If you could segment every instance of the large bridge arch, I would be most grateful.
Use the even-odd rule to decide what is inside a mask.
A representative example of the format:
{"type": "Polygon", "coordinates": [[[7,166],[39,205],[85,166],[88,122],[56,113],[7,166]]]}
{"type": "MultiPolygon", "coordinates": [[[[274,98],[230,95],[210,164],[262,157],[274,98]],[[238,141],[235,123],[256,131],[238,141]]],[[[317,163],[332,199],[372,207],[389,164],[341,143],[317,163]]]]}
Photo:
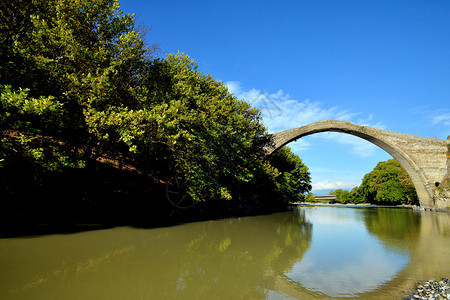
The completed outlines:
{"type": "Polygon", "coordinates": [[[279,148],[289,143],[302,137],[322,132],[337,132],[344,133],[356,136],[366,140],[378,146],[387,152],[399,162],[409,175],[416,189],[421,207],[427,209],[449,209],[448,199],[438,199],[436,196],[436,185],[445,184],[448,180],[448,150],[447,145],[449,141],[441,139],[430,138],[426,138],[384,130],[366,126],[362,126],[343,121],[333,120],[326,120],[272,134],[272,144],[266,147],[266,152],[270,154],[279,148]]]}

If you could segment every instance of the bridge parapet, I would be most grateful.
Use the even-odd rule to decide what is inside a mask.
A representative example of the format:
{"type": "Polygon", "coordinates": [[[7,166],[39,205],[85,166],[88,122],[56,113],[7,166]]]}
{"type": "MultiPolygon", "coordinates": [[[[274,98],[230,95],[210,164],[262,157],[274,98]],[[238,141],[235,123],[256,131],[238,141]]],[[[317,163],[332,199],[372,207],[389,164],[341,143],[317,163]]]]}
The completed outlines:
{"type": "Polygon", "coordinates": [[[402,166],[410,176],[416,188],[421,206],[425,209],[450,209],[450,204],[447,197],[441,196],[443,193],[436,193],[437,187],[448,183],[450,165],[449,158],[449,150],[450,140],[439,139],[435,138],[425,138],[408,134],[399,133],[367,126],[362,126],[343,121],[333,120],[326,120],[300,127],[279,132],[272,135],[272,145],[266,147],[266,152],[270,154],[289,142],[293,141],[305,136],[321,132],[339,132],[353,135],[364,139],[378,146],[383,149],[395,158],[402,166]]]}

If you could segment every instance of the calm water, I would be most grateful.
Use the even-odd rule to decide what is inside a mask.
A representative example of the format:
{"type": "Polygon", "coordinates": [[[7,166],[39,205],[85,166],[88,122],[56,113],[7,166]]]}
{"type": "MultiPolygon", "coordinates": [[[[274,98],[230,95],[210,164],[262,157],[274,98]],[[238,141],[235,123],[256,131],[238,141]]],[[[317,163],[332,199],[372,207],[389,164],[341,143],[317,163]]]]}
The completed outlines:
{"type": "Polygon", "coordinates": [[[352,297],[364,299],[398,299],[405,295],[403,290],[411,288],[416,281],[450,276],[450,214],[412,211],[408,209],[323,207],[300,207],[294,211],[264,216],[239,218],[193,223],[170,227],[153,229],[119,228],[78,233],[36,237],[0,239],[0,299],[298,299],[352,297]]]}

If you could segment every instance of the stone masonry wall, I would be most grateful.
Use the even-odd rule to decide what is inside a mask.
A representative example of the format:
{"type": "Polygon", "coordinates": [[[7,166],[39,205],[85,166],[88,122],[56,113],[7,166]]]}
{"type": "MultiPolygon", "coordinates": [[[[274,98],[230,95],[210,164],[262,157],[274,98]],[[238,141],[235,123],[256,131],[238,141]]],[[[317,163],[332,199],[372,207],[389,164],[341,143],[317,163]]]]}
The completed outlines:
{"type": "Polygon", "coordinates": [[[439,139],[435,138],[424,138],[407,134],[398,133],[381,129],[365,126],[356,125],[348,122],[332,120],[318,122],[304,126],[287,130],[273,134],[272,137],[273,145],[266,147],[266,152],[269,154],[285,144],[302,137],[316,133],[329,131],[346,133],[357,136],[371,142],[385,150],[395,158],[406,170],[415,184],[421,206],[426,209],[450,209],[448,197],[442,195],[445,193],[436,193],[437,186],[442,186],[449,177],[450,162],[449,161],[449,148],[450,140],[439,139]]]}

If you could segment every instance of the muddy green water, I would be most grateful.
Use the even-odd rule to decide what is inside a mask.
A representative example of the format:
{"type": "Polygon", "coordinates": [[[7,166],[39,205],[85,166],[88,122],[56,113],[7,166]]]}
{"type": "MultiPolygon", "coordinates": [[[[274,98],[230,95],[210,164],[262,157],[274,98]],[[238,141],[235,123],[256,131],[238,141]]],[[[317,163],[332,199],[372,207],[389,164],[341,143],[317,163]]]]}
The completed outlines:
{"type": "Polygon", "coordinates": [[[409,209],[329,207],[316,207],[299,207],[293,211],[262,216],[237,218],[184,224],[166,228],[144,229],[126,227],[77,233],[18,238],[0,239],[0,299],[300,299],[321,298],[400,299],[417,281],[450,276],[450,213],[413,211],[409,209]]]}

